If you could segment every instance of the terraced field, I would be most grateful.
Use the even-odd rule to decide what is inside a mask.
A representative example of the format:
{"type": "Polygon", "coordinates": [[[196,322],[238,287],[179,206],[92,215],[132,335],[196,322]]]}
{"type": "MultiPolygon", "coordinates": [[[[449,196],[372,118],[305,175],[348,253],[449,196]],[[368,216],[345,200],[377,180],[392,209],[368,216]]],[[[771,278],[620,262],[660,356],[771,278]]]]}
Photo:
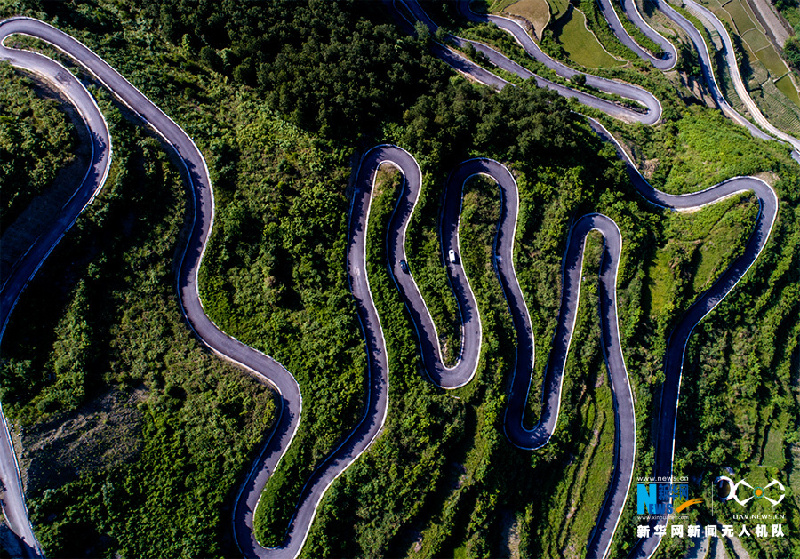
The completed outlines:
{"type": "Polygon", "coordinates": [[[780,77],[788,71],[787,67],[766,37],[766,32],[758,22],[755,16],[743,0],[733,0],[727,3],[716,0],[711,0],[705,4],[721,19],[731,25],[735,33],[739,35],[746,50],[751,60],[751,64],[757,60],[763,64],[773,77],[780,77]]]}
{"type": "Polygon", "coordinates": [[[760,30],[753,27],[741,35],[743,40],[754,53],[761,49],[770,47],[770,43],[764,34],[760,30]]]}
{"type": "Polygon", "coordinates": [[[765,115],[776,126],[787,131],[794,136],[800,135],[800,107],[785,96],[771,80],[767,80],[762,86],[761,89],[751,92],[751,96],[765,115]]]}
{"type": "Polygon", "coordinates": [[[768,45],[768,46],[759,50],[754,53],[757,58],[765,67],[773,77],[777,77],[785,75],[789,70],[772,45],[768,45]]]}
{"type": "Polygon", "coordinates": [[[787,74],[775,82],[776,87],[796,105],[800,108],[800,96],[789,74],[787,74]]]}
{"type": "Polygon", "coordinates": [[[738,0],[732,0],[731,2],[723,3],[722,8],[728,13],[733,24],[740,35],[742,35],[751,29],[760,28],[755,22],[755,18],[751,18],[746,7],[738,0]]]}

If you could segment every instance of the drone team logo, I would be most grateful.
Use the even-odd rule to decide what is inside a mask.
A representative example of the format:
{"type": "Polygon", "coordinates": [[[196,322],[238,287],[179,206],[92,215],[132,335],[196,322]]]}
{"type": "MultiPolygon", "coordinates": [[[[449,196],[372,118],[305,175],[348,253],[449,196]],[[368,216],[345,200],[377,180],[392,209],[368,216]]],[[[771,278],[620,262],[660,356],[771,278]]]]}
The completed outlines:
{"type": "Polygon", "coordinates": [[[753,486],[744,479],[734,482],[730,477],[724,476],[720,476],[716,478],[717,487],[721,489],[723,484],[728,484],[729,491],[726,497],[722,497],[722,501],[735,500],[742,508],[750,501],[754,499],[756,500],[765,499],[770,502],[773,508],[779,504],[785,498],[785,487],[780,481],[773,479],[766,486],[753,486]],[[741,498],[739,494],[740,490],[747,498],[741,498]],[[769,497],[768,494],[776,498],[769,497]]]}

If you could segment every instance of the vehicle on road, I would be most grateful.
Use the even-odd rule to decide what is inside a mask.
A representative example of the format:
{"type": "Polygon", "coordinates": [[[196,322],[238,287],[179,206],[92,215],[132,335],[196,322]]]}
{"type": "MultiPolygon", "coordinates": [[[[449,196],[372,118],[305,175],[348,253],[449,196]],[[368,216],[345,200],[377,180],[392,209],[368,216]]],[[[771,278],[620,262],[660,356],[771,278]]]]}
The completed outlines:
{"type": "Polygon", "coordinates": [[[451,249],[448,254],[449,254],[449,260],[450,262],[455,264],[456,262],[456,253],[451,249]]]}
{"type": "Polygon", "coordinates": [[[407,262],[404,260],[400,260],[400,266],[403,272],[407,274],[409,273],[409,268],[407,262]]]}

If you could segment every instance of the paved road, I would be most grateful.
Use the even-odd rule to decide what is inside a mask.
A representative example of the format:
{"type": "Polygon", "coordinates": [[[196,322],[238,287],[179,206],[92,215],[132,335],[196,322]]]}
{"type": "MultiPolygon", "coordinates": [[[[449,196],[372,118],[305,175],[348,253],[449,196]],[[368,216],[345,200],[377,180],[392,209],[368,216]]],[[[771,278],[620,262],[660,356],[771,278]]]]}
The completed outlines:
{"type": "MultiPolygon", "coordinates": [[[[445,367],[436,329],[426,305],[414,280],[413,275],[402,270],[399,261],[408,259],[405,250],[405,234],[421,190],[421,176],[417,162],[400,160],[396,151],[391,161],[402,173],[405,179],[403,188],[389,224],[388,243],[388,262],[396,285],[406,303],[419,337],[423,362],[433,382],[445,388],[456,388],[466,385],[474,376],[477,367],[482,339],[482,327],[474,295],[460,265],[450,263],[448,258],[443,259],[451,272],[450,277],[451,286],[458,302],[461,321],[460,353],[453,367],[445,367]]],[[[457,225],[460,214],[460,198],[447,197],[444,213],[452,219],[442,219],[443,227],[451,233],[442,235],[442,254],[447,255],[451,249],[460,254],[459,240],[457,234],[457,225]]]]}
{"type": "Polygon", "coordinates": [[[600,514],[590,546],[590,557],[601,556],[609,546],[624,505],[632,476],[635,453],[635,416],[631,391],[620,345],[616,312],[616,283],[621,241],[619,230],[610,218],[595,214],[584,216],[573,226],[564,264],[564,282],[561,310],[542,392],[545,396],[540,421],[533,430],[526,430],[523,421],[534,361],[534,343],[529,312],[516,276],[513,253],[519,201],[517,183],[507,168],[495,161],[484,158],[471,159],[458,166],[448,178],[440,226],[441,254],[461,316],[461,353],[454,367],[445,367],[439,350],[436,330],[429,312],[410,273],[401,268],[400,261],[405,259],[405,233],[420,191],[421,179],[418,165],[397,147],[392,153],[382,147],[382,155],[403,173],[405,182],[389,226],[388,257],[391,271],[418,333],[424,364],[432,381],[443,388],[454,388],[468,383],[474,375],[481,349],[481,321],[475,298],[460,260],[459,228],[463,185],[472,177],[479,174],[494,179],[501,193],[501,214],[494,243],[494,266],[508,304],[517,335],[514,377],[505,420],[505,428],[510,440],[520,448],[531,450],[544,446],[554,431],[560,405],[563,371],[572,336],[580,293],[582,259],[586,236],[592,230],[599,230],[606,237],[605,253],[600,273],[601,316],[604,352],[612,382],[616,412],[618,458],[608,498],[600,514]],[[451,249],[457,256],[455,263],[446,257],[451,249]]]}
{"type": "MultiPolygon", "coordinates": [[[[293,439],[301,414],[302,402],[296,381],[279,363],[221,332],[203,313],[197,290],[197,273],[213,220],[213,196],[204,158],[187,134],[113,69],[83,45],[45,23],[29,19],[17,18],[0,23],[0,38],[13,33],[29,34],[54,44],[77,61],[121,101],[142,118],[176,151],[184,165],[194,203],[194,221],[178,274],[178,291],[183,313],[200,340],[213,351],[274,385],[281,402],[281,414],[275,431],[267,441],[237,499],[234,520],[235,539],[246,556],[294,557],[300,552],[319,503],[330,484],[372,443],[385,421],[387,406],[387,367],[385,343],[365,272],[365,243],[372,183],[381,163],[390,163],[401,169],[407,180],[390,227],[389,252],[392,270],[418,329],[424,362],[434,382],[446,387],[462,386],[474,376],[481,344],[480,318],[471,289],[458,260],[446,263],[463,322],[461,354],[453,368],[443,366],[436,331],[411,276],[399,269],[400,256],[404,254],[405,230],[420,189],[419,167],[408,153],[394,146],[379,146],[366,153],[359,167],[350,218],[347,271],[369,353],[368,398],[363,420],[313,475],[306,486],[282,547],[275,549],[262,548],[252,536],[252,518],[261,490],[293,439]]],[[[590,557],[605,556],[627,496],[635,449],[635,423],[632,398],[619,345],[615,287],[621,241],[618,229],[608,218],[594,214],[580,218],[572,229],[564,264],[564,289],[558,329],[550,356],[540,425],[528,432],[521,423],[533,360],[533,343],[528,313],[513,269],[513,242],[517,208],[516,184],[504,166],[484,158],[467,161],[450,176],[442,219],[442,254],[453,248],[460,255],[458,233],[461,187],[467,178],[479,172],[495,178],[502,193],[503,211],[495,243],[495,265],[517,329],[518,357],[505,427],[510,439],[522,448],[538,448],[549,440],[557,418],[563,363],[567,354],[579,298],[579,273],[586,233],[595,228],[605,236],[605,255],[601,269],[601,319],[605,353],[614,391],[617,431],[615,473],[589,546],[590,557]]],[[[778,208],[773,190],[759,180],[744,178],[734,179],[693,195],[677,197],[655,191],[641,178],[621,148],[634,184],[649,201],[667,207],[681,209],[712,203],[733,192],[753,190],[762,204],[758,223],[745,252],[711,289],[697,301],[669,340],[655,472],[671,472],[674,449],[674,430],[684,346],[692,329],[734,286],[764,247],[778,208]]],[[[20,281],[9,279],[2,290],[16,301],[24,286],[60,237],[104,183],[111,146],[106,125],[84,88],[61,68],[41,56],[2,48],[0,55],[18,67],[28,68],[64,90],[87,122],[95,145],[91,168],[61,222],[54,225],[51,244],[30,250],[33,267],[27,276],[21,263],[20,281]]],[[[440,55],[455,65],[476,73],[473,64],[445,49],[440,55]]],[[[654,103],[645,116],[630,111],[645,123],[661,109],[654,103]]],[[[646,557],[658,543],[653,539],[636,551],[646,557]]],[[[27,519],[20,491],[18,517],[27,519]]],[[[14,304],[5,304],[4,324],[14,304]]],[[[598,133],[614,140],[595,122],[598,133]]],[[[0,461],[14,454],[0,451],[0,461]]],[[[414,0],[410,2],[412,13],[419,7],[414,0]]],[[[609,113],[620,116],[615,104],[609,113]]]]}
{"type": "Polygon", "coordinates": [[[688,35],[699,55],[702,75],[707,87],[719,109],[729,118],[735,122],[747,128],[753,136],[762,139],[769,140],[773,138],[765,133],[752,123],[737,112],[725,99],[717,83],[707,46],[700,33],[691,22],[673,8],[664,0],[653,0],[659,10],[670,19],[688,35]]]}
{"type": "MultiPolygon", "coordinates": [[[[213,197],[205,161],[190,138],[178,126],[120,75],[81,43],[43,22],[24,18],[14,18],[0,23],[0,37],[16,33],[37,37],[56,46],[80,64],[131,110],[142,117],[178,154],[183,164],[193,197],[195,214],[189,240],[184,252],[178,276],[178,292],[183,313],[199,338],[215,352],[261,376],[275,387],[280,396],[283,411],[275,433],[260,459],[260,466],[272,470],[293,436],[300,417],[301,399],[297,384],[289,373],[277,362],[229,337],[217,329],[205,315],[197,293],[197,272],[213,219],[213,197]]],[[[31,53],[2,48],[0,55],[15,66],[30,69],[64,92],[77,107],[92,132],[94,147],[93,165],[69,207],[65,208],[51,232],[44,236],[46,242],[38,243],[18,268],[20,280],[8,280],[3,289],[3,310],[8,314],[13,306],[7,306],[6,297],[15,302],[25,284],[79,213],[101,187],[106,177],[110,154],[110,141],[107,128],[88,95],[70,74],[44,57],[31,53]]],[[[237,511],[245,507],[242,502],[254,508],[264,476],[254,474],[237,505],[237,511]]]]}

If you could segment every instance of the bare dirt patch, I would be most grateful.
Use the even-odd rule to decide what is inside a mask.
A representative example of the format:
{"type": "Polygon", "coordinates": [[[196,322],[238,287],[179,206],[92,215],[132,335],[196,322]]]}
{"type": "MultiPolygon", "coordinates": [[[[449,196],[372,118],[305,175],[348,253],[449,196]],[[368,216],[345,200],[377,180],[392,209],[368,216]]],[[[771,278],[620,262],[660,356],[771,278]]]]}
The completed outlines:
{"type": "Polygon", "coordinates": [[[653,173],[658,169],[659,161],[658,157],[653,159],[648,159],[644,161],[641,171],[643,176],[648,179],[652,179],[653,173]]]}
{"type": "Polygon", "coordinates": [[[781,178],[777,174],[773,172],[766,171],[764,172],[760,172],[753,175],[757,178],[762,180],[771,186],[773,186],[781,178]]]}
{"type": "Polygon", "coordinates": [[[515,516],[511,511],[503,511],[501,514],[501,550],[502,556],[511,559],[518,559],[521,557],[519,548],[520,544],[519,522],[515,516]]]}
{"type": "Polygon", "coordinates": [[[43,424],[26,429],[22,438],[24,450],[20,462],[23,484],[28,494],[37,495],[44,487],[57,487],[78,478],[82,474],[131,460],[141,451],[141,413],[135,405],[146,398],[147,390],[142,387],[128,394],[115,388],[71,414],[55,418],[43,424]]]}
{"type": "Polygon", "coordinates": [[[516,16],[529,22],[537,39],[541,37],[542,32],[546,27],[550,20],[550,12],[548,4],[546,0],[520,0],[508,6],[504,11],[504,13],[516,16]]]}

